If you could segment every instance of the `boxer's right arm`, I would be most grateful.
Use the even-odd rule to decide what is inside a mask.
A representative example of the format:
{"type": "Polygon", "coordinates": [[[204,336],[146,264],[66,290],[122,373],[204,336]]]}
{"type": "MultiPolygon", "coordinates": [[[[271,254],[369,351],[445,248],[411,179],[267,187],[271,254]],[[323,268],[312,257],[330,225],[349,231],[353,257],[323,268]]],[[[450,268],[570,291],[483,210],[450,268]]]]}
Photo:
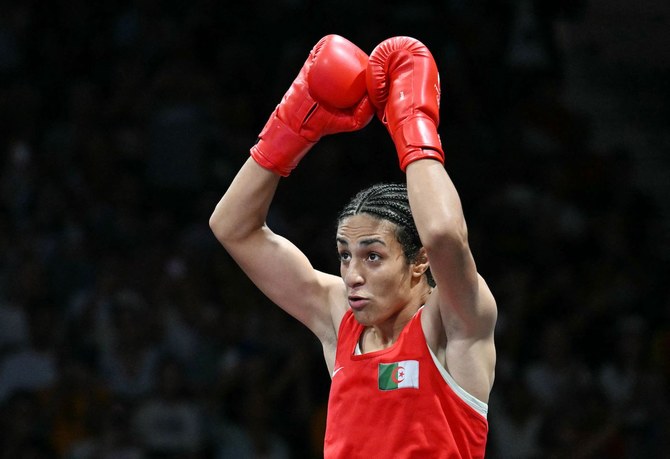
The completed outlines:
{"type": "Polygon", "coordinates": [[[210,226],[216,237],[259,289],[271,300],[306,325],[322,339],[334,331],[329,305],[333,304],[334,291],[341,295],[342,283],[339,278],[316,271],[303,253],[288,240],[274,233],[266,224],[267,215],[281,176],[287,176],[319,138],[325,135],[364,128],[374,114],[367,97],[364,76],[368,56],[342,37],[326,36],[314,47],[300,73],[274,111],[260,135],[258,143],[251,148],[251,156],[240,170],[210,217],[210,226]]]}

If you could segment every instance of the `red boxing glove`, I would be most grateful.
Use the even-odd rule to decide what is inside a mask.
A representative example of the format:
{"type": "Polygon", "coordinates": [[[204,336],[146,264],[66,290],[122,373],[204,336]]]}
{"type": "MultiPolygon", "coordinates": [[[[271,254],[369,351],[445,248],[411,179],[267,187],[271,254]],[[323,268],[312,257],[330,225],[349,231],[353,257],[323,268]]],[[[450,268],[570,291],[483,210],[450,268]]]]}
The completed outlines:
{"type": "Polygon", "coordinates": [[[253,159],[263,167],[283,176],[288,176],[313,145],[324,135],[357,130],[366,126],[375,113],[367,95],[365,74],[368,61],[368,55],[348,40],[338,35],[327,35],[320,40],[311,51],[299,74],[274,111],[259,135],[259,139],[250,152],[253,159]]]}
{"type": "Polygon", "coordinates": [[[385,40],[374,49],[370,56],[366,79],[370,100],[377,110],[377,114],[391,135],[397,150],[401,170],[404,172],[408,164],[419,159],[430,158],[437,160],[444,164],[444,154],[437,129],[439,122],[440,85],[437,67],[433,57],[427,47],[412,37],[399,36],[385,40]]]}

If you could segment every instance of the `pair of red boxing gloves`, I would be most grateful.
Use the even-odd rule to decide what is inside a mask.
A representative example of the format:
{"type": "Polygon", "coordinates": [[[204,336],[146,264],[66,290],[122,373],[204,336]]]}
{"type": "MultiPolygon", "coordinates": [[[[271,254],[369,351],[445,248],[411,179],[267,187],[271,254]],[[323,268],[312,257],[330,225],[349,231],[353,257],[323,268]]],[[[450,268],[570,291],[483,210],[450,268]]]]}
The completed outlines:
{"type": "Polygon", "coordinates": [[[394,142],[402,172],[411,162],[430,157],[444,164],[444,155],[438,134],[440,93],[439,75],[434,59],[427,47],[414,38],[402,36],[390,38],[379,44],[369,56],[349,40],[337,35],[326,35],[315,45],[297,77],[272,114],[259,135],[258,141],[251,149],[251,157],[263,167],[283,176],[288,176],[313,145],[324,135],[355,131],[364,128],[375,114],[386,127],[394,142]]]}

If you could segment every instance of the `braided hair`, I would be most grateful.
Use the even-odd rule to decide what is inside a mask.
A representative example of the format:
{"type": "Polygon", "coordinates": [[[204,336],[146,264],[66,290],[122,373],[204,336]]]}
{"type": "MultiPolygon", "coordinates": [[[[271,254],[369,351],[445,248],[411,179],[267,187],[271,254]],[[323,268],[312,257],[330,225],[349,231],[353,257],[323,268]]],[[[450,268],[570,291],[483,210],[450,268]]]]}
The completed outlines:
{"type": "MultiPolygon", "coordinates": [[[[338,215],[337,221],[338,227],[344,219],[359,214],[364,213],[380,220],[385,220],[395,224],[396,228],[396,236],[403,249],[404,255],[408,263],[416,262],[422,245],[413,217],[409,203],[406,185],[394,183],[379,183],[357,193],[338,215]]],[[[429,268],[426,273],[429,284],[434,287],[435,283],[429,268]]]]}

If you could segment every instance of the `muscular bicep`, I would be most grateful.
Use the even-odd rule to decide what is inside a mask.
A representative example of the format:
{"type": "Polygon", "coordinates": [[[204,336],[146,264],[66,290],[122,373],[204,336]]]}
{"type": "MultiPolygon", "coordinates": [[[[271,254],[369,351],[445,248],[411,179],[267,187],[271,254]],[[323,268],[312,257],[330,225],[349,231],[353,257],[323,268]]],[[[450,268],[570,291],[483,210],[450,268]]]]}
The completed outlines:
{"type": "Polygon", "coordinates": [[[427,313],[425,317],[424,328],[428,342],[436,352],[445,367],[457,383],[469,393],[482,401],[486,402],[495,376],[496,353],[494,339],[494,334],[497,315],[497,307],[493,296],[481,276],[477,276],[478,291],[474,296],[473,303],[456,305],[445,301],[458,301],[458,295],[450,296],[440,291],[440,287],[435,288],[428,303],[427,313]]]}
{"type": "Polygon", "coordinates": [[[429,252],[430,268],[437,285],[437,296],[434,300],[441,313],[443,326],[448,335],[457,334],[464,336],[486,336],[491,330],[491,314],[495,309],[495,302],[491,293],[483,278],[479,275],[472,255],[467,244],[450,244],[447,250],[429,252]]]}
{"type": "Polygon", "coordinates": [[[334,330],[332,309],[337,307],[337,298],[341,297],[341,303],[344,304],[344,285],[339,277],[315,270],[305,255],[292,243],[283,237],[272,232],[266,225],[242,241],[225,247],[229,253],[251,280],[269,299],[305,325],[322,340],[329,339],[334,330]]]}

